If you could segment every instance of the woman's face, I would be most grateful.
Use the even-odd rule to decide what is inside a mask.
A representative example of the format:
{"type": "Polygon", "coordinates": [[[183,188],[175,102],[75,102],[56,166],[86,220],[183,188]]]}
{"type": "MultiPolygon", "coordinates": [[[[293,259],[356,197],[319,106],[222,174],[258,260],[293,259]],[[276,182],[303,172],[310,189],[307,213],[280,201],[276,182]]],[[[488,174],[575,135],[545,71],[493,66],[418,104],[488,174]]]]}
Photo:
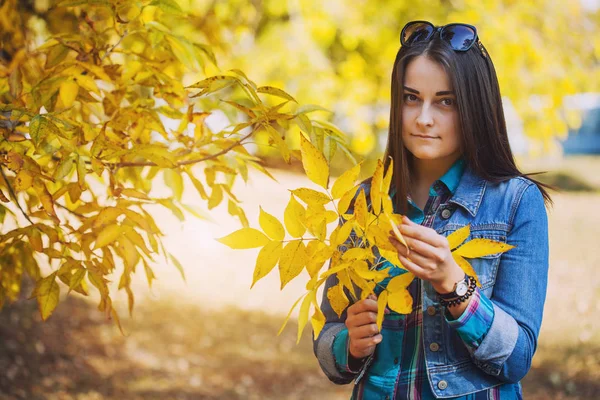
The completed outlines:
{"type": "Polygon", "coordinates": [[[425,56],[418,56],[409,63],[405,71],[404,84],[404,96],[402,108],[402,139],[405,146],[416,159],[426,161],[433,161],[451,165],[461,154],[461,143],[456,105],[456,98],[447,75],[442,66],[425,56]]]}

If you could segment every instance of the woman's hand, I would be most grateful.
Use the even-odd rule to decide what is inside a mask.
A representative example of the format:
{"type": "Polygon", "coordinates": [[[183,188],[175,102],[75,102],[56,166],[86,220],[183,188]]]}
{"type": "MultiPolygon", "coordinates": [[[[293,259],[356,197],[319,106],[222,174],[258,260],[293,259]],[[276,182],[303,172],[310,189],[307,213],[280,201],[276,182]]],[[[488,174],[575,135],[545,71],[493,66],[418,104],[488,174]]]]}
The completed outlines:
{"type": "Polygon", "coordinates": [[[429,281],[438,293],[449,293],[454,289],[454,285],[464,277],[464,272],[453,259],[447,239],[432,229],[412,222],[408,217],[404,216],[401,223],[398,227],[409,247],[411,252],[393,236],[393,232],[390,232],[390,241],[397,249],[399,259],[404,266],[417,277],[423,280],[429,281]]]}
{"type": "MultiPolygon", "coordinates": [[[[350,306],[347,311],[347,317],[345,324],[348,329],[349,335],[349,349],[350,355],[357,359],[365,358],[374,352],[377,344],[381,342],[382,338],[376,323],[378,309],[376,297],[372,294],[367,298],[357,302],[350,306]]],[[[386,310],[386,314],[390,312],[386,310]]]]}

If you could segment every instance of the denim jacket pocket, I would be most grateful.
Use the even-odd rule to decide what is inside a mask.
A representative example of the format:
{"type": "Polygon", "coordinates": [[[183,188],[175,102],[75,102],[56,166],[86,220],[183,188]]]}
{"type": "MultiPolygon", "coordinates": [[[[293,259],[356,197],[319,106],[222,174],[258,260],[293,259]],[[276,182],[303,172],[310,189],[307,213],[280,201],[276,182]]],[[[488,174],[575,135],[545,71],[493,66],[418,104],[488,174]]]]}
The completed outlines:
{"type": "MultiPolygon", "coordinates": [[[[467,260],[472,266],[477,275],[481,285],[481,290],[486,296],[491,297],[496,278],[502,252],[475,258],[467,258],[467,260]]],[[[506,243],[507,239],[507,234],[505,231],[497,230],[482,230],[472,229],[471,234],[467,240],[478,239],[485,239],[492,240],[497,242],[506,243]]]]}

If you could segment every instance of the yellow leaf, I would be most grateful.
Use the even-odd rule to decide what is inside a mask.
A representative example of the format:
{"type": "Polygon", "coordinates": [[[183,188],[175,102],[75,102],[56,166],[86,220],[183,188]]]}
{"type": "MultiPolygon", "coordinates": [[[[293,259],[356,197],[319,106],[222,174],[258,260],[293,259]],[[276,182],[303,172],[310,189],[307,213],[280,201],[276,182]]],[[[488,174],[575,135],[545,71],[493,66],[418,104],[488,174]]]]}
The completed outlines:
{"type": "Polygon", "coordinates": [[[335,236],[335,238],[331,238],[331,246],[338,246],[346,242],[352,231],[354,221],[353,219],[347,221],[340,227],[335,236]]]}
{"type": "Polygon", "coordinates": [[[410,249],[398,228],[397,225],[396,221],[390,215],[386,214],[392,229],[395,236],[407,249],[407,254],[410,254],[410,249]]]}
{"type": "Polygon", "coordinates": [[[412,310],[413,300],[407,289],[389,294],[388,299],[388,305],[390,309],[400,314],[410,314],[412,310]]]}
{"type": "Polygon", "coordinates": [[[302,236],[306,231],[306,226],[304,225],[305,211],[304,207],[297,201],[292,194],[290,200],[284,212],[284,222],[288,232],[293,237],[297,238],[302,236]]]}
{"type": "Polygon", "coordinates": [[[394,209],[392,201],[389,195],[390,194],[382,193],[381,202],[382,202],[383,212],[387,215],[391,215],[394,213],[394,209]]]}
{"type": "Polygon", "coordinates": [[[331,256],[333,252],[329,246],[318,240],[314,240],[308,243],[307,250],[307,256],[309,260],[306,266],[306,268],[310,276],[313,277],[318,276],[320,270],[325,263],[331,256]]]}
{"type": "Polygon", "coordinates": [[[377,160],[377,165],[373,177],[372,177],[370,194],[371,202],[371,206],[372,210],[375,215],[379,215],[381,208],[381,199],[382,195],[381,193],[383,177],[384,169],[383,163],[379,160],[377,160]]]}
{"type": "Polygon", "coordinates": [[[327,210],[325,215],[326,221],[328,224],[338,220],[338,215],[335,211],[331,210],[327,210]]]}
{"type": "Polygon", "coordinates": [[[141,235],[131,227],[127,226],[124,233],[127,238],[134,244],[144,252],[147,256],[151,256],[151,252],[147,247],[145,242],[141,235]]]}
{"type": "Polygon", "coordinates": [[[260,231],[253,228],[243,228],[217,240],[233,249],[249,249],[263,246],[269,243],[271,241],[260,231]]]}
{"type": "Polygon", "coordinates": [[[256,264],[253,276],[253,281],[251,285],[251,289],[255,285],[257,281],[261,279],[270,273],[273,269],[279,260],[282,253],[282,242],[278,241],[272,241],[263,247],[260,251],[257,257],[256,264]]]}
{"type": "Polygon", "coordinates": [[[373,291],[377,283],[371,281],[367,281],[351,270],[348,271],[352,281],[361,289],[361,297],[360,295],[361,300],[366,299],[369,295],[374,293],[373,291]]]}
{"type": "Polygon", "coordinates": [[[34,181],[34,186],[35,188],[43,208],[50,217],[57,223],[61,222],[58,218],[54,209],[54,203],[52,197],[48,191],[44,183],[40,181],[34,181]]]}
{"type": "Polygon", "coordinates": [[[365,229],[367,225],[367,213],[368,215],[365,192],[362,188],[355,202],[354,213],[356,220],[358,224],[361,228],[365,229]]]}
{"type": "Polygon", "coordinates": [[[308,205],[314,204],[319,205],[323,205],[329,203],[331,200],[328,195],[318,191],[312,189],[306,188],[301,188],[293,190],[292,189],[292,193],[299,198],[308,205]]]}
{"type": "Polygon", "coordinates": [[[313,302],[314,308],[314,312],[311,321],[314,333],[314,339],[318,338],[324,326],[326,319],[324,315],[320,309],[316,301],[316,295],[313,302]]]}
{"type": "Polygon", "coordinates": [[[126,237],[119,237],[119,245],[117,248],[127,267],[133,269],[139,263],[140,257],[139,253],[136,248],[134,244],[126,237]]]}
{"type": "Polygon", "coordinates": [[[297,344],[300,342],[301,336],[304,329],[308,321],[308,315],[310,310],[311,298],[312,290],[304,299],[301,305],[298,318],[298,325],[297,344]]]}
{"type": "Polygon", "coordinates": [[[390,189],[392,177],[393,177],[393,165],[394,167],[393,159],[390,158],[390,162],[384,178],[383,180],[381,189],[382,197],[388,197],[390,189]]]}
{"type": "Polygon", "coordinates": [[[343,312],[349,304],[349,300],[346,295],[343,289],[343,285],[341,283],[336,285],[329,288],[327,292],[327,297],[333,310],[335,311],[339,318],[343,312]]]}
{"type": "Polygon", "coordinates": [[[382,328],[382,324],[384,317],[384,312],[387,305],[388,299],[388,292],[384,290],[379,294],[377,302],[378,307],[377,320],[376,322],[379,330],[380,332],[382,328]]]}
{"type": "Polygon", "coordinates": [[[94,249],[97,249],[105,246],[111,243],[116,240],[119,236],[121,232],[121,227],[116,224],[111,224],[104,228],[100,233],[96,239],[94,249]]]}
{"type": "Polygon", "coordinates": [[[124,211],[123,209],[115,207],[107,207],[100,211],[95,218],[92,227],[95,229],[97,229],[108,223],[113,223],[124,211]]]}
{"type": "Polygon", "coordinates": [[[74,290],[79,287],[85,277],[87,270],[84,268],[78,268],[70,277],[69,282],[69,286],[70,290],[74,290]]]}
{"type": "Polygon", "coordinates": [[[128,188],[126,188],[121,191],[121,195],[128,196],[126,197],[131,197],[146,200],[151,200],[146,194],[134,189],[128,188]]]}
{"type": "Polygon", "coordinates": [[[296,308],[297,304],[307,295],[303,295],[299,298],[298,298],[290,310],[284,321],[277,335],[279,336],[281,334],[285,327],[293,311],[296,308]]]}
{"type": "Polygon", "coordinates": [[[293,101],[297,103],[297,101],[290,95],[284,91],[278,88],[269,86],[263,86],[256,89],[257,94],[258,93],[263,93],[272,95],[283,98],[287,100],[293,101]]]}
{"type": "Polygon", "coordinates": [[[368,259],[372,257],[372,253],[370,249],[366,248],[357,247],[355,248],[351,248],[345,252],[342,256],[342,259],[345,261],[360,260],[364,260],[368,259]]]}
{"type": "Polygon", "coordinates": [[[395,293],[406,289],[411,283],[415,277],[412,273],[408,272],[399,275],[391,279],[386,288],[390,293],[395,293]]]}
{"type": "Polygon", "coordinates": [[[39,309],[41,316],[44,321],[50,316],[56,307],[59,301],[60,289],[56,281],[56,272],[40,280],[37,285],[36,294],[39,309]]]}
{"type": "Polygon", "coordinates": [[[367,263],[363,260],[358,260],[352,264],[354,270],[358,275],[367,280],[371,280],[376,282],[380,282],[389,276],[388,271],[389,273],[389,268],[382,270],[374,270],[370,269],[367,263]]]}
{"type": "Polygon", "coordinates": [[[453,250],[460,245],[467,239],[470,234],[470,224],[463,227],[450,234],[447,238],[449,245],[450,249],[453,250]]]}
{"type": "Polygon", "coordinates": [[[475,278],[477,286],[481,288],[481,284],[477,275],[471,264],[464,258],[456,253],[452,253],[454,259],[461,268],[466,274],[475,278]]]}
{"type": "Polygon", "coordinates": [[[345,214],[348,209],[350,204],[356,193],[356,189],[357,191],[359,187],[359,185],[358,185],[343,194],[338,203],[337,208],[338,206],[338,212],[341,214],[345,214]]]}
{"type": "Polygon", "coordinates": [[[83,74],[76,76],[76,80],[79,85],[86,90],[97,94],[100,95],[100,92],[96,84],[94,79],[89,75],[84,75],[83,74]]]}
{"type": "Polygon", "coordinates": [[[24,191],[28,189],[32,186],[33,180],[33,175],[28,171],[23,169],[18,172],[15,178],[14,183],[14,189],[17,191],[24,191]]]}
{"type": "Polygon", "coordinates": [[[382,256],[391,263],[397,267],[402,268],[400,269],[405,269],[399,260],[397,251],[395,250],[391,251],[383,249],[380,248],[379,251],[382,256]]]}
{"type": "Polygon", "coordinates": [[[269,125],[265,125],[267,131],[272,141],[276,143],[285,162],[289,164],[290,163],[291,155],[290,150],[287,144],[284,139],[279,132],[269,125]]]}
{"type": "Polygon", "coordinates": [[[350,169],[344,172],[335,182],[332,187],[331,192],[333,198],[336,199],[340,198],[355,186],[355,182],[358,178],[360,171],[361,162],[350,169]]]}
{"type": "Polygon", "coordinates": [[[476,258],[499,253],[503,253],[515,247],[508,244],[487,239],[473,239],[463,245],[453,252],[461,256],[469,258],[476,258]]]}
{"type": "Polygon", "coordinates": [[[396,251],[396,249],[390,241],[389,238],[389,232],[390,228],[389,224],[384,224],[381,226],[372,225],[367,232],[367,237],[370,243],[374,243],[378,249],[382,249],[390,251],[396,251]]]}
{"type": "Polygon", "coordinates": [[[339,272],[347,269],[351,266],[351,262],[344,262],[329,268],[328,270],[321,274],[320,279],[325,279],[334,274],[339,273],[339,272]]]}
{"type": "Polygon", "coordinates": [[[346,287],[354,298],[356,298],[356,294],[354,285],[352,282],[349,272],[348,271],[350,270],[343,270],[339,272],[338,271],[337,277],[344,287],[346,287]]]}
{"type": "Polygon", "coordinates": [[[43,244],[40,232],[34,227],[29,228],[28,236],[32,249],[38,252],[42,252],[43,250],[43,244]]]}
{"type": "Polygon", "coordinates": [[[302,163],[308,178],[312,181],[325,189],[328,189],[329,171],[329,167],[325,158],[321,152],[302,135],[300,135],[301,143],[302,163]]]}
{"type": "Polygon", "coordinates": [[[283,226],[279,220],[270,214],[266,212],[260,206],[259,223],[264,232],[273,240],[278,241],[282,241],[285,236],[285,231],[283,226]]]}
{"type": "Polygon", "coordinates": [[[74,80],[69,79],[61,83],[59,90],[59,96],[63,104],[66,108],[71,107],[73,103],[77,96],[79,88],[78,84],[74,80]]]}
{"type": "Polygon", "coordinates": [[[281,285],[282,290],[289,282],[300,274],[308,261],[306,254],[306,249],[302,240],[294,240],[286,244],[287,245],[283,248],[279,264],[279,266],[281,285]]]}

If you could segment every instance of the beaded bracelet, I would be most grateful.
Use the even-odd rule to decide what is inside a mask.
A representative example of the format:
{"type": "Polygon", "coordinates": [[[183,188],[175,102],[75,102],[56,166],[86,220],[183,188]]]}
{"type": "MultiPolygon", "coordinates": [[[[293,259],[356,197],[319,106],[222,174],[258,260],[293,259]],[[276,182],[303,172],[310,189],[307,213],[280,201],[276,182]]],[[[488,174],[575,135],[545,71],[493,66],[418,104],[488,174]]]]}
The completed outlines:
{"type": "Polygon", "coordinates": [[[459,297],[455,298],[451,300],[445,300],[442,298],[439,299],[440,305],[448,307],[452,307],[458,305],[466,300],[471,297],[474,292],[476,288],[476,282],[474,277],[469,276],[469,286],[467,292],[463,295],[459,297]]]}

